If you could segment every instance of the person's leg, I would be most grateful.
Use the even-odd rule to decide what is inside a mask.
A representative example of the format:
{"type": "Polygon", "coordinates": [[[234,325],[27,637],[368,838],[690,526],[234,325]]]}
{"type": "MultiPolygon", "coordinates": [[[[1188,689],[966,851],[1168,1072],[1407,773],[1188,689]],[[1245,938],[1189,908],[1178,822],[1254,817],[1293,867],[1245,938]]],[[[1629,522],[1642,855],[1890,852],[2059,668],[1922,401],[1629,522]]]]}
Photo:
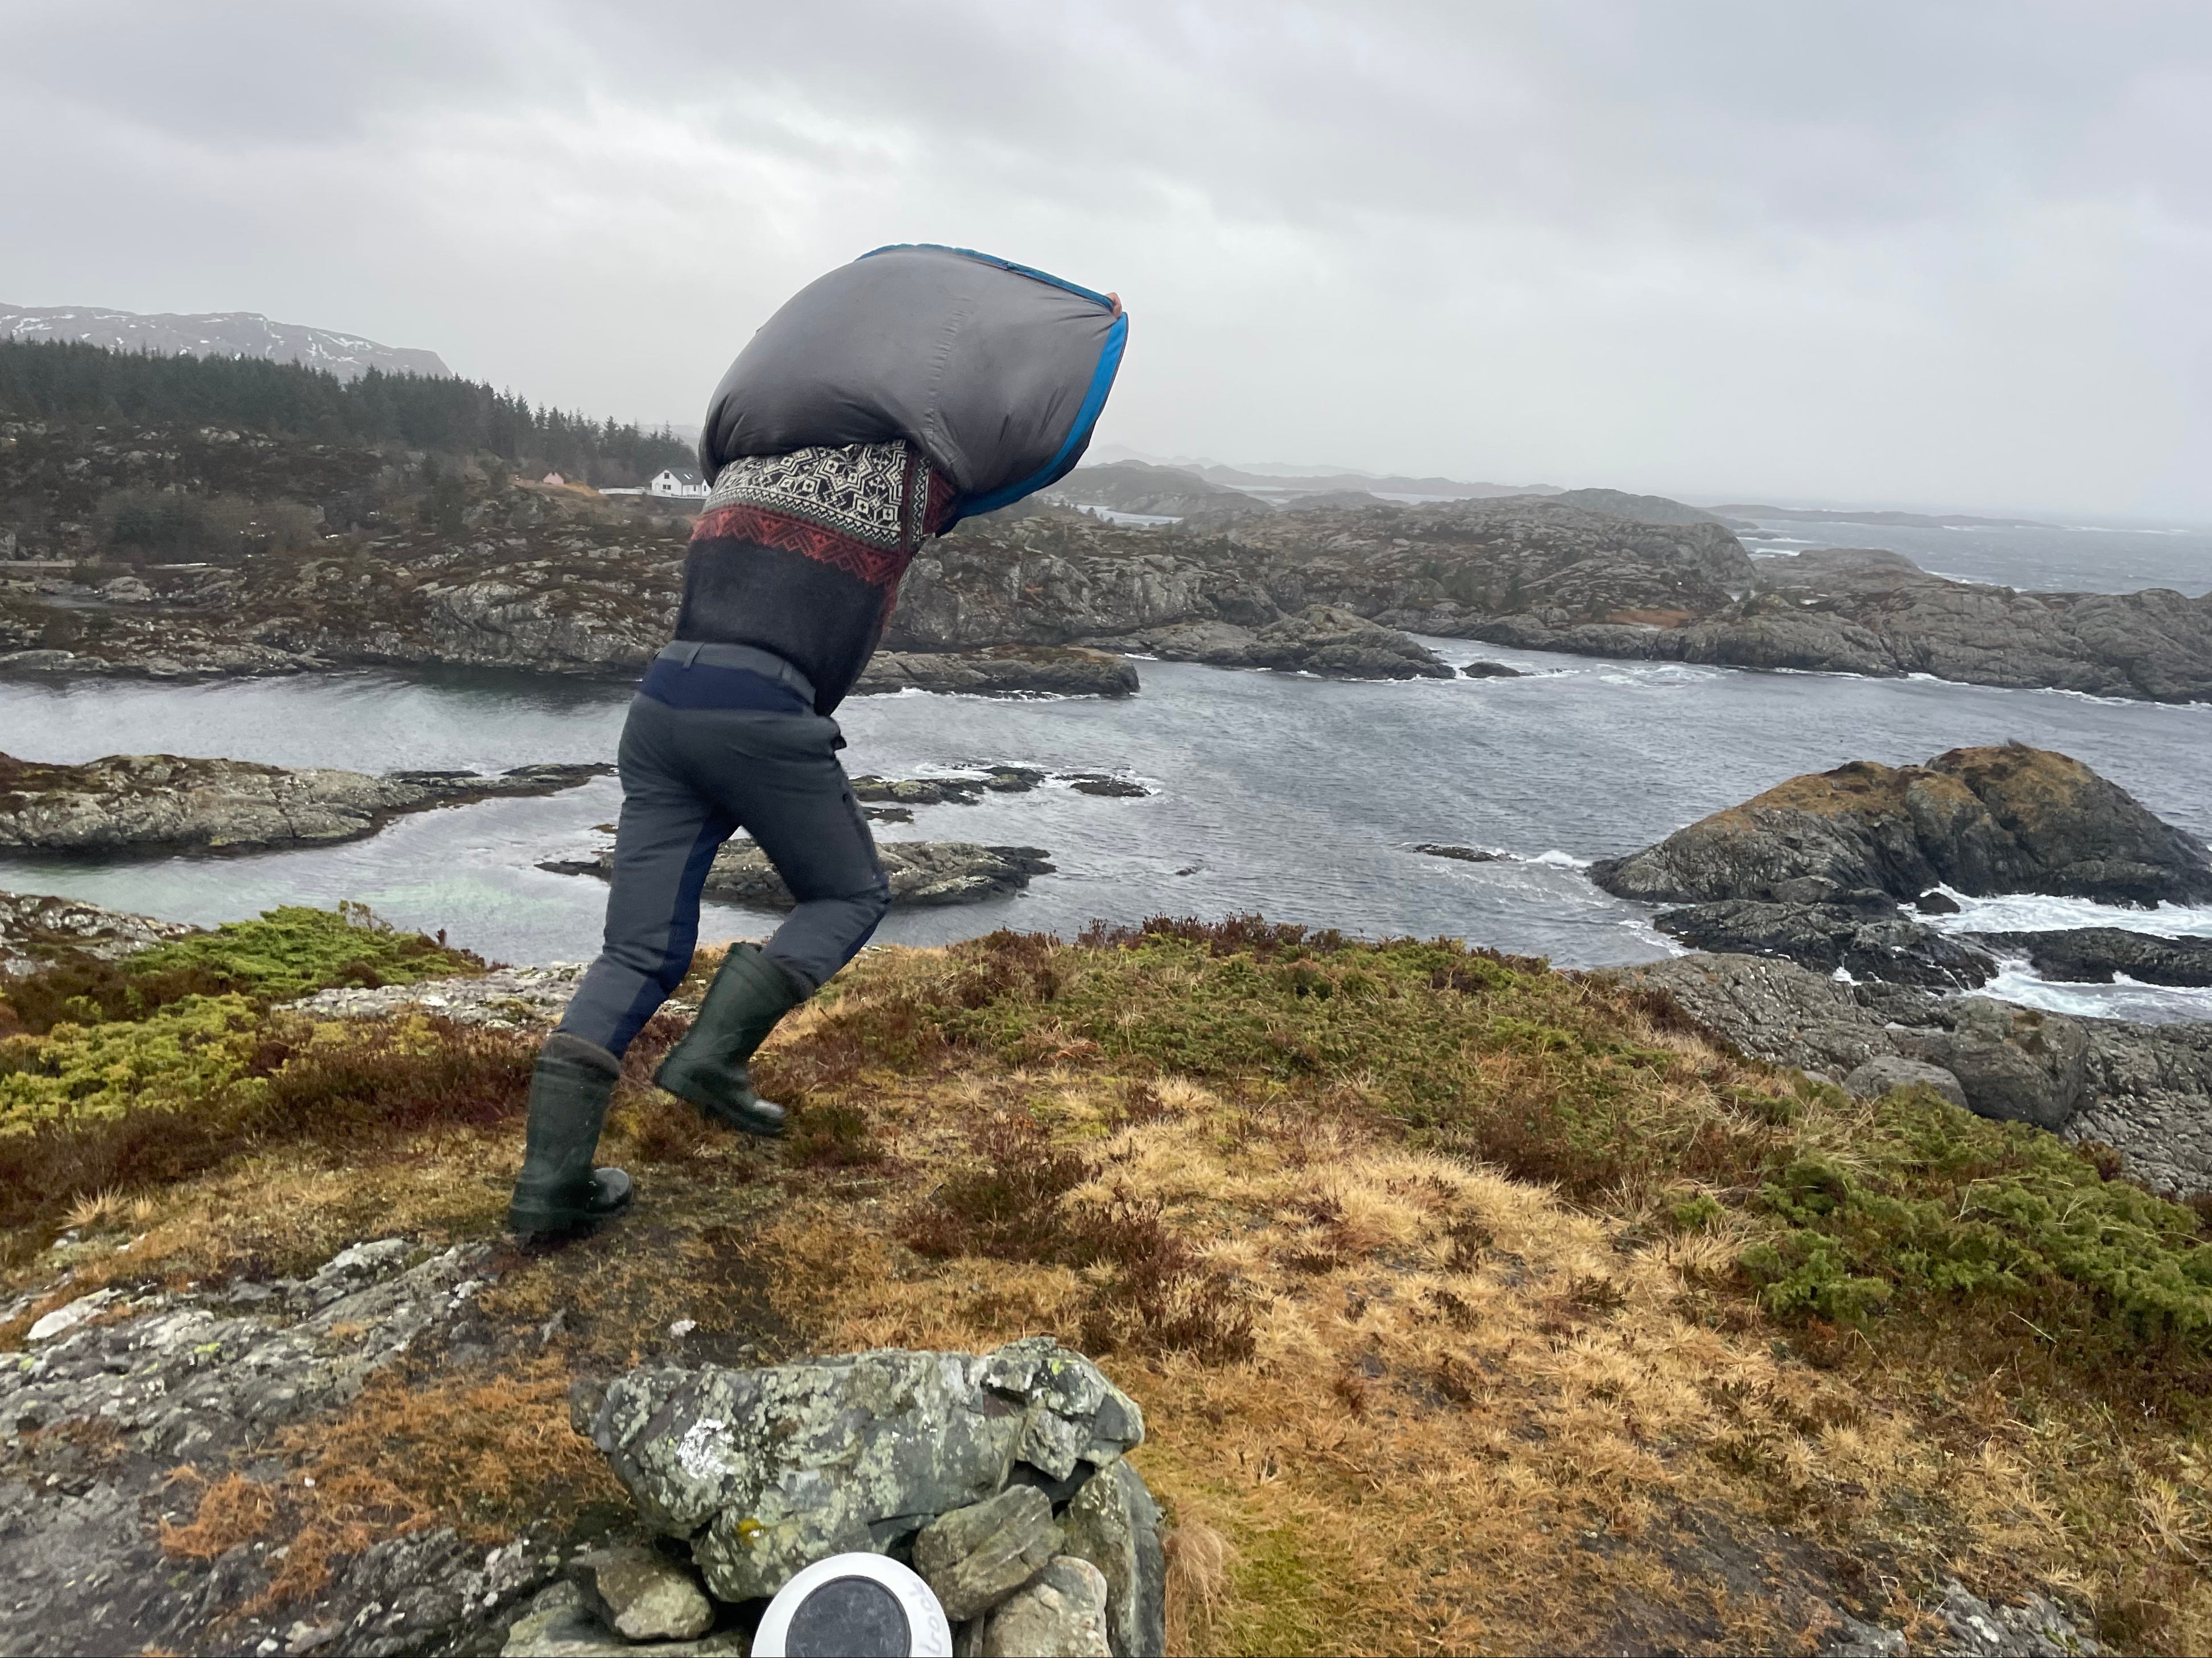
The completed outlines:
{"type": "Polygon", "coordinates": [[[743,822],[799,902],[764,949],[744,943],[732,947],[708,993],[692,1030],[665,1061],[655,1080],[730,1125],[759,1135],[781,1133],[784,1113],[754,1092],[748,1068],[750,1058],[781,1017],[813,993],[865,944],[888,907],[888,889],[865,823],[831,746],[837,734],[832,722],[813,717],[702,713],[687,720],[681,751],[690,784],[743,822]]]}
{"type": "Polygon", "coordinates": [[[700,890],[714,853],[733,827],[725,811],[692,793],[669,762],[666,708],[643,697],[634,701],[620,748],[624,795],[602,950],[537,1061],[530,1094],[526,1156],[509,1211],[510,1229],[527,1236],[571,1232],[619,1212],[631,1201],[631,1181],[621,1169],[593,1168],[592,1158],[621,1066],[620,1054],[687,971],[696,938],[700,890]]]}
{"type": "Polygon", "coordinates": [[[715,853],[737,827],[735,816],[718,802],[703,798],[685,778],[676,727],[687,714],[642,696],[634,701],[621,742],[618,761],[623,792],[601,953],[592,963],[559,1023],[561,1030],[619,1055],[688,972],[696,942],[701,891],[715,853]]]}

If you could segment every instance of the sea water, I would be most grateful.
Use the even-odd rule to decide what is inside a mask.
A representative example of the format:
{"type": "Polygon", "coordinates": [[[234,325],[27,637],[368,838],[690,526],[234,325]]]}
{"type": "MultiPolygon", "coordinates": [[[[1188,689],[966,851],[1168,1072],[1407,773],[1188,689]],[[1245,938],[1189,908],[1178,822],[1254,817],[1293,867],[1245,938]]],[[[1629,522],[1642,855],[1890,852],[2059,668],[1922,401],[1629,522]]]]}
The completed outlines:
{"type": "MultiPolygon", "coordinates": [[[[1143,693],[1132,699],[1000,700],[915,694],[852,700],[839,711],[850,771],[913,777],[987,761],[1124,774],[1153,791],[1146,799],[1093,798],[1056,783],[969,805],[917,808],[912,824],[878,824],[879,840],[956,840],[1045,847],[1057,867],[1020,896],[977,905],[894,913],[879,939],[935,944],[1006,926],[1073,934],[1091,920],[1250,913],[1364,935],[1447,935],[1578,967],[1655,959],[1677,949],[1650,926],[1654,909],[1601,893],[1583,873],[1589,859],[1631,850],[1794,774],[1857,759],[1911,763],[1955,746],[2016,739],[2073,754],[2192,834],[2212,836],[2212,705],[2172,706],[1939,683],[1614,662],[1428,640],[1449,661],[1503,659],[1526,677],[1352,683],[1143,660],[1143,693]],[[1472,863],[1416,853],[1425,841],[1497,854],[1472,863]]],[[[516,674],[353,672],[182,685],[125,681],[0,682],[0,748],[25,758],[70,762],[120,751],[159,751],[361,769],[471,768],[611,759],[630,692],[625,685],[516,674]]],[[[619,786],[606,778],[555,796],[428,811],[343,846],[232,855],[104,859],[0,856],[0,889],[66,894],[113,907],[210,924],[285,903],[362,900],[392,920],[513,963],[586,959],[594,950],[607,890],[595,879],[543,872],[539,862],[585,856],[618,810],[619,786]]],[[[1950,926],[2122,925],[2166,933],[2212,932],[2212,911],[2121,911],[2068,901],[2021,899],[1975,903],[1950,926]]],[[[2212,992],[2043,985],[2014,973],[2004,993],[2057,1008],[2145,1017],[2212,1017],[2212,992]]],[[[710,904],[702,938],[760,937],[774,916],[710,904]]]]}

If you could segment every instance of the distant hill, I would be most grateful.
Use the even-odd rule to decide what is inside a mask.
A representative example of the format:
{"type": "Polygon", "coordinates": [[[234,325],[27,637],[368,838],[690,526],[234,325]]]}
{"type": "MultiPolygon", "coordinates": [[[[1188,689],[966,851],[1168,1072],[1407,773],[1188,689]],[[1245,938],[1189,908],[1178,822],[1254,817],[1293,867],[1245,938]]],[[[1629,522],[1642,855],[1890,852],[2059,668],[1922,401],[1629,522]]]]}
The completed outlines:
{"type": "Polygon", "coordinates": [[[1434,477],[1384,476],[1350,469],[1303,466],[1274,462],[1252,462],[1236,467],[1192,457],[1162,458],[1115,443],[1093,449],[1094,464],[1133,464],[1164,466],[1217,484],[1279,502],[1324,493],[1352,490],[1382,495],[1412,495],[1443,500],[1494,498],[1522,495],[1554,495],[1557,488],[1540,484],[1510,486],[1434,477]]]}
{"type": "Polygon", "coordinates": [[[325,369],[342,380],[353,380],[372,367],[386,373],[449,377],[453,372],[434,351],[387,346],[364,337],[307,325],[276,322],[256,313],[143,313],[94,307],[30,307],[0,303],[0,340],[61,341],[85,343],[121,351],[160,355],[257,359],[325,369]]]}
{"type": "Polygon", "coordinates": [[[1934,515],[1889,510],[1791,508],[1762,504],[1729,503],[1715,507],[1714,512],[1747,519],[1768,519],[1931,528],[2058,528],[2039,521],[1954,514],[1934,515]]]}
{"type": "Polygon", "coordinates": [[[1603,512],[1642,522],[1668,525],[1720,524],[1724,521],[1714,514],[1665,497],[1630,493],[1603,488],[1585,488],[1559,492],[1548,497],[1558,503],[1603,512]]]}
{"type": "Polygon", "coordinates": [[[1486,499],[1530,494],[1550,495],[1557,491],[1549,486],[1506,486],[1484,483],[1471,483],[1439,477],[1377,476],[1361,472],[1304,473],[1253,470],[1210,465],[1192,468],[1195,474],[1214,483],[1252,492],[1266,497],[1296,497],[1351,490],[1381,495],[1403,495],[1442,499],[1486,499]]]}
{"type": "Polygon", "coordinates": [[[1047,493],[1049,500],[1073,506],[1103,507],[1112,511],[1179,518],[1229,511],[1267,511],[1267,504],[1244,492],[1210,482],[1187,470],[1126,460],[1081,466],[1047,493]]]}

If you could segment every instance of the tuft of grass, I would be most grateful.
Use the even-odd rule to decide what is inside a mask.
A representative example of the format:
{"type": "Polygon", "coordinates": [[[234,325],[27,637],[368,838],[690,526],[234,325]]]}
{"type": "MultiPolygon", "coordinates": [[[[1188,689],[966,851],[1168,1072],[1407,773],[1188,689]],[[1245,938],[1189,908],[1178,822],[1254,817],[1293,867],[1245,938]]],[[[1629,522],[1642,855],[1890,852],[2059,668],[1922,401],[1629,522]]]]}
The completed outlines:
{"type": "Polygon", "coordinates": [[[135,1022],[58,1026],[46,1035],[0,1039],[0,1230],[49,1224],[88,1197],[137,1191],[182,1179],[274,1142],[307,1140],[335,1146],[366,1144],[434,1123],[484,1126],[520,1117],[536,1049],[530,1039],[416,1014],[391,1019],[315,1023],[290,1014],[260,1014],[244,996],[192,997],[135,1022]]]}
{"type": "Polygon", "coordinates": [[[1099,1280],[1082,1322],[1082,1339],[1095,1351],[1184,1352],[1216,1364],[1249,1357],[1254,1349],[1254,1318],[1224,1275],[1209,1267],[1165,1220],[1162,1210],[1121,1188],[1102,1203],[1074,1201],[1076,1192],[1098,1177],[1099,1164],[1075,1152],[1054,1146],[1048,1133],[1027,1114],[1004,1114],[976,1126],[971,1141],[980,1163],[955,1174],[908,1216],[903,1236],[918,1254],[939,1260],[967,1255],[1077,1269],[1099,1280]]]}

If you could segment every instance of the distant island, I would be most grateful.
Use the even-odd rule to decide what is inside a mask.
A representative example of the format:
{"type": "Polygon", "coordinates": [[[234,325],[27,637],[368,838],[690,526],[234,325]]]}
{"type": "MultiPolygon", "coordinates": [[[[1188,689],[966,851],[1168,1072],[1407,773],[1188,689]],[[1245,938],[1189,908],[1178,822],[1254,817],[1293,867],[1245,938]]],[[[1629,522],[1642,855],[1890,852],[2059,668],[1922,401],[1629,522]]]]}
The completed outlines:
{"type": "Polygon", "coordinates": [[[1785,507],[1763,504],[1729,503],[1712,507],[1715,513],[1741,519],[1771,519],[1924,528],[2056,529],[2059,526],[2035,520],[1955,514],[1932,515],[1899,511],[1865,509],[1820,509],[1785,507]]]}

